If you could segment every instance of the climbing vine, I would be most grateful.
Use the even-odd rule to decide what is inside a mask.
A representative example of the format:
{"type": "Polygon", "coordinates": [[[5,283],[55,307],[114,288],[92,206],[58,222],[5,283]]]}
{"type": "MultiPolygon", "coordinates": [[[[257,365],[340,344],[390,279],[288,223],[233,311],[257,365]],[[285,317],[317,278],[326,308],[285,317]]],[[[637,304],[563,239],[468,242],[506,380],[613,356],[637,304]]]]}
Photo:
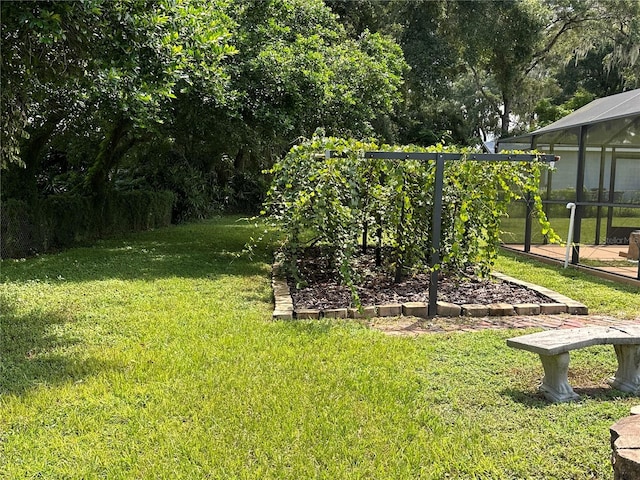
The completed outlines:
{"type": "MultiPolygon", "coordinates": [[[[473,152],[439,145],[427,148],[412,146],[392,146],[349,139],[329,138],[317,136],[292,148],[288,154],[269,171],[273,178],[262,213],[270,218],[284,233],[282,253],[289,273],[299,280],[295,261],[306,247],[315,246],[320,247],[330,267],[336,268],[343,282],[351,287],[354,295],[358,278],[352,260],[365,244],[382,246],[386,255],[380,268],[388,268],[397,281],[409,274],[428,270],[433,238],[431,230],[434,199],[435,161],[363,159],[363,151],[447,152],[468,154],[473,152]],[[325,151],[335,152],[331,158],[326,158],[325,151]]],[[[546,168],[543,162],[493,162],[468,160],[464,158],[458,161],[445,162],[440,263],[433,267],[447,273],[473,272],[480,275],[487,274],[495,259],[500,241],[500,220],[506,216],[509,203],[522,199],[530,199],[534,216],[538,219],[542,231],[553,241],[559,240],[547,221],[538,192],[541,169],[546,168]]]]}

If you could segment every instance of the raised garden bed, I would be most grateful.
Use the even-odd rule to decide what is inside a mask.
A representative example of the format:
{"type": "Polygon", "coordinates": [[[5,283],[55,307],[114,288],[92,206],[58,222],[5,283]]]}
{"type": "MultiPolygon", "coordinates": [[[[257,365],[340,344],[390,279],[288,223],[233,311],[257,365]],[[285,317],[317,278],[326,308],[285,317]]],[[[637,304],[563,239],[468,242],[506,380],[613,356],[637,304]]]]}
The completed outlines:
{"type": "MultiPolygon", "coordinates": [[[[310,252],[298,259],[298,267],[305,286],[297,289],[292,280],[284,278],[283,271],[278,264],[274,265],[274,276],[275,318],[318,318],[327,317],[350,318],[397,316],[403,315],[421,317],[427,317],[429,274],[418,274],[410,276],[398,283],[394,283],[392,276],[376,266],[372,255],[361,255],[356,258],[357,270],[362,276],[357,288],[362,308],[356,308],[352,301],[350,289],[340,283],[338,274],[320,257],[310,252]]],[[[443,275],[439,281],[438,316],[484,316],[554,314],[563,313],[588,314],[586,306],[547,289],[511,278],[495,272],[489,279],[480,279],[472,275],[461,276],[443,275]]]]}

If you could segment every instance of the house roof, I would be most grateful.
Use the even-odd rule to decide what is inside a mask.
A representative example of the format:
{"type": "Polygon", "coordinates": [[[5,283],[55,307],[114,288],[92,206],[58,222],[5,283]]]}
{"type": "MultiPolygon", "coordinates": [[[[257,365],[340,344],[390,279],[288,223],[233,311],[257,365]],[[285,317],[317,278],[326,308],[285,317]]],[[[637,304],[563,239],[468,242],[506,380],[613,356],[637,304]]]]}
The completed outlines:
{"type": "Polygon", "coordinates": [[[597,99],[555,122],[531,133],[535,135],[586,125],[622,118],[638,115],[640,115],[640,89],[636,89],[618,94],[597,99]]]}
{"type": "Polygon", "coordinates": [[[531,138],[531,137],[553,132],[557,132],[577,127],[595,124],[627,117],[640,116],[640,89],[633,90],[595,100],[557,121],[544,127],[524,135],[510,138],[501,139],[498,143],[509,143],[515,141],[523,141],[531,138]]]}

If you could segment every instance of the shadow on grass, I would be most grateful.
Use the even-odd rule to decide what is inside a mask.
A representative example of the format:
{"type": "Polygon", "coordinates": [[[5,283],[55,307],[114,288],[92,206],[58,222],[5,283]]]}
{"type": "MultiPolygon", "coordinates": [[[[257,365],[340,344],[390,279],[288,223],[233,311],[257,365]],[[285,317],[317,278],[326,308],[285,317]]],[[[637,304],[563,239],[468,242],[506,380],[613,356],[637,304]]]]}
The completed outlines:
{"type": "MultiPolygon", "coordinates": [[[[269,242],[255,252],[254,258],[241,254],[252,236],[257,236],[256,227],[231,217],[177,226],[130,235],[126,237],[99,241],[93,247],[80,247],[53,254],[28,259],[1,261],[0,281],[9,293],[12,285],[23,282],[71,283],[114,279],[151,281],[165,278],[212,279],[228,276],[267,276],[270,268],[271,254],[269,242]]],[[[21,312],[13,298],[0,293],[0,393],[21,394],[37,386],[79,381],[98,372],[119,367],[94,358],[83,356],[82,339],[69,331],[76,320],[71,313],[42,306],[33,308],[27,313],[21,312]]],[[[237,295],[245,295],[251,303],[271,301],[270,292],[248,290],[237,295]]]]}
{"type": "Polygon", "coordinates": [[[122,238],[98,241],[93,247],[75,248],[55,254],[41,256],[20,261],[8,260],[2,262],[2,281],[54,280],[76,282],[111,279],[130,280],[150,280],[173,277],[194,278],[215,278],[222,275],[248,276],[253,275],[266,275],[271,261],[270,245],[268,241],[250,257],[243,252],[248,241],[259,233],[254,225],[231,217],[198,223],[174,226],[154,231],[135,234],[122,238]]]}
{"type": "Polygon", "coordinates": [[[79,339],[56,333],[59,328],[73,320],[67,314],[41,310],[24,315],[18,314],[12,301],[4,296],[0,296],[0,394],[22,394],[39,385],[48,385],[80,381],[90,375],[112,367],[94,358],[79,358],[70,352],[74,346],[80,343],[79,339]]]}
{"type": "Polygon", "coordinates": [[[633,293],[637,294],[639,291],[638,287],[617,281],[601,278],[584,270],[578,270],[571,268],[565,269],[559,266],[554,266],[542,264],[542,265],[556,272],[563,277],[569,280],[579,280],[597,285],[600,285],[626,293],[633,293]]]}
{"type": "MultiPolygon", "coordinates": [[[[574,392],[580,396],[581,400],[612,401],[622,398],[627,398],[633,395],[608,387],[573,387],[574,392]]],[[[530,408],[546,408],[555,404],[546,400],[542,393],[519,390],[509,388],[501,391],[501,394],[510,397],[516,402],[530,408]]]]}

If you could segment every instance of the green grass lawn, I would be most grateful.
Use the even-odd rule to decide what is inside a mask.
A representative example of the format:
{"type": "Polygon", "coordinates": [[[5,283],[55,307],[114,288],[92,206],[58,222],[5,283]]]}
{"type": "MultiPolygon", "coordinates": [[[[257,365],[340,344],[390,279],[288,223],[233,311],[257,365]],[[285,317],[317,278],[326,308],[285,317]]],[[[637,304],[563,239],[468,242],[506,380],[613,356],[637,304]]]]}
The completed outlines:
{"type": "Polygon", "coordinates": [[[571,268],[565,269],[560,266],[553,266],[522,257],[510,252],[505,251],[499,256],[495,265],[495,269],[506,274],[535,284],[542,285],[587,305],[590,314],[610,315],[624,319],[640,319],[640,289],[636,287],[625,285],[602,279],[571,268]]]}
{"type": "MultiPolygon", "coordinates": [[[[523,331],[498,331],[427,335],[416,338],[389,337],[350,321],[272,321],[268,251],[259,251],[253,260],[235,255],[258,229],[230,217],[160,230],[21,261],[3,261],[0,265],[0,479],[111,479],[271,479],[342,478],[611,479],[609,427],[639,401],[603,385],[616,368],[615,356],[611,347],[594,347],[573,353],[571,377],[582,402],[560,405],[546,404],[536,392],[542,369],[536,355],[507,348],[504,340],[523,331]]],[[[598,289],[620,291],[612,285],[599,285],[598,289]]]]}

